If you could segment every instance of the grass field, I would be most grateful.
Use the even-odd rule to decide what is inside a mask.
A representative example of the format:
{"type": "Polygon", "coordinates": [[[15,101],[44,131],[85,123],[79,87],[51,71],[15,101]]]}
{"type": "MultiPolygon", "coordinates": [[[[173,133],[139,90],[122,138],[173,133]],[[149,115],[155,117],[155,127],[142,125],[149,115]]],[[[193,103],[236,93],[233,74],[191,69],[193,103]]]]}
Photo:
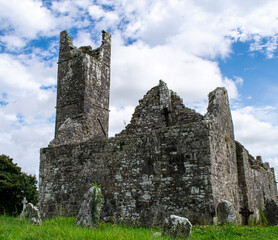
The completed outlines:
{"type": "MultiPolygon", "coordinates": [[[[75,218],[55,218],[44,221],[42,226],[32,225],[27,221],[22,221],[17,218],[2,215],[0,218],[0,239],[7,240],[19,239],[30,240],[74,240],[85,239],[114,240],[153,239],[153,233],[161,231],[161,229],[125,226],[121,225],[114,225],[110,223],[100,223],[97,229],[92,229],[77,227],[74,226],[75,218]]],[[[207,239],[256,239],[278,239],[278,226],[272,227],[248,227],[229,225],[223,225],[221,226],[194,226],[190,239],[198,240],[207,239]]],[[[170,237],[161,237],[160,240],[174,239],[170,237]]]]}

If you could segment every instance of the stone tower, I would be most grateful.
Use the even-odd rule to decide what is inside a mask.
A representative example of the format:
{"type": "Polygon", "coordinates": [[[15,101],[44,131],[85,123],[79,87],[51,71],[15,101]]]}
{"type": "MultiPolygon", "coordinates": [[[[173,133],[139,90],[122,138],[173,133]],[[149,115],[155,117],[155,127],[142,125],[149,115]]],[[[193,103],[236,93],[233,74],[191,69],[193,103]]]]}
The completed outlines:
{"type": "Polygon", "coordinates": [[[60,33],[60,45],[58,67],[57,101],[56,112],[55,138],[49,145],[57,145],[85,141],[91,138],[102,138],[108,136],[109,112],[110,73],[111,41],[111,35],[103,30],[102,35],[102,45],[98,48],[93,50],[90,46],[82,47],[78,48],[74,46],[66,31],[60,33]]]}

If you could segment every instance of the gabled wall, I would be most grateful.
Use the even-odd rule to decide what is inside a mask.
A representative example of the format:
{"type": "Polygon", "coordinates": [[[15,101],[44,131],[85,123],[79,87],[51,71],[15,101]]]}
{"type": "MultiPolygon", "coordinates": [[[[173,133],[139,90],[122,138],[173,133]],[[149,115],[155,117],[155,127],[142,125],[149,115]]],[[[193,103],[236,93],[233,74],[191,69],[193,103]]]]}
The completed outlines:
{"type": "Polygon", "coordinates": [[[194,122],[199,122],[203,120],[203,116],[192,109],[185,107],[180,97],[176,93],[169,89],[164,81],[160,80],[158,85],[149,90],[143,98],[144,99],[139,100],[139,105],[135,108],[135,112],[133,113],[131,121],[126,127],[119,135],[125,135],[150,131],[166,127],[175,126],[181,125],[194,122]]]}

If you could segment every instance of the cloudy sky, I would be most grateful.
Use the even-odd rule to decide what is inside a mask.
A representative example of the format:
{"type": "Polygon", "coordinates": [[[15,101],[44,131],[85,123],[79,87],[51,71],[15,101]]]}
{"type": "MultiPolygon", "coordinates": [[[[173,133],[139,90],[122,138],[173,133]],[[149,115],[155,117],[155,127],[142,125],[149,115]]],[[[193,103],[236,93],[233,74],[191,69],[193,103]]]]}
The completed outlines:
{"type": "Polygon", "coordinates": [[[234,124],[236,139],[244,145],[253,156],[260,155],[274,167],[278,176],[278,55],[277,47],[278,39],[278,0],[153,0],[55,0],[0,0],[0,153],[11,156],[25,172],[38,175],[39,161],[39,148],[47,146],[54,135],[56,94],[57,61],[60,31],[67,29],[76,46],[90,45],[94,48],[100,45],[102,29],[112,33],[112,64],[110,110],[110,137],[121,130],[129,121],[134,108],[145,93],[162,79],[176,92],[182,97],[186,106],[193,108],[203,114],[206,112],[208,93],[220,85],[228,88],[234,124]]]}

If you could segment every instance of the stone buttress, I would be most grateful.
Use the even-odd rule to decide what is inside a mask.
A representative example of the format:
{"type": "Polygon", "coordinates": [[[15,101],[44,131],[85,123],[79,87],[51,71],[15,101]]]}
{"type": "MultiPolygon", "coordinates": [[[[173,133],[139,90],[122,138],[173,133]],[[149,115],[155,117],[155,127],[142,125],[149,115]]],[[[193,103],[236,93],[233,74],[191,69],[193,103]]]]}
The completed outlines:
{"type": "Polygon", "coordinates": [[[229,103],[227,90],[224,88],[217,88],[209,94],[208,110],[205,116],[205,118],[209,125],[210,152],[211,170],[211,177],[213,189],[213,193],[215,206],[222,200],[226,200],[232,203],[237,218],[240,219],[239,212],[240,208],[239,201],[238,176],[237,168],[236,149],[234,138],[233,123],[229,103]]]}

